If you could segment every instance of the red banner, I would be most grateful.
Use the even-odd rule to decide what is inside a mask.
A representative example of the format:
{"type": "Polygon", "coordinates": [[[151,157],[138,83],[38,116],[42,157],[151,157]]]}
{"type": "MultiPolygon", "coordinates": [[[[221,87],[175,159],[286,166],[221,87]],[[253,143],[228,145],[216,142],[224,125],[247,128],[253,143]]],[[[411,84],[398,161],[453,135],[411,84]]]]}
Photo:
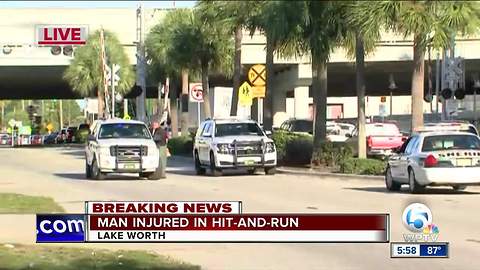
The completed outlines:
{"type": "Polygon", "coordinates": [[[305,230],[387,230],[388,222],[388,215],[382,214],[304,214],[254,214],[232,215],[171,215],[89,215],[89,229],[97,231],[144,230],[154,231],[159,230],[165,231],[166,230],[202,231],[211,230],[274,230],[296,230],[300,231],[305,230]]]}

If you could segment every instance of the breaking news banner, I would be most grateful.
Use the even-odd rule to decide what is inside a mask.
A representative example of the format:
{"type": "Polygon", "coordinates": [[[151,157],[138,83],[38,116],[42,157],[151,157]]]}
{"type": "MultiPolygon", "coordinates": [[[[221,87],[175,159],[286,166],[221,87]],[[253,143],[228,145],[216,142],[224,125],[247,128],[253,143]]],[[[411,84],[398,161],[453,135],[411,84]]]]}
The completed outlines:
{"type": "Polygon", "coordinates": [[[204,215],[88,215],[88,225],[87,242],[228,242],[388,242],[388,214],[346,214],[342,215],[326,214],[252,214],[229,215],[208,214],[204,215]]]}
{"type": "Polygon", "coordinates": [[[37,243],[48,242],[156,242],[186,243],[213,242],[225,243],[244,242],[261,243],[282,242],[301,243],[306,242],[313,243],[330,242],[353,243],[358,242],[381,243],[389,242],[389,214],[268,214],[242,214],[242,203],[238,201],[214,201],[150,202],[128,201],[118,202],[90,201],[85,204],[85,214],[72,214],[56,215],[41,214],[37,215],[37,243]]]}
{"type": "Polygon", "coordinates": [[[242,201],[114,201],[86,201],[86,214],[240,214],[242,211],[242,201]]]}

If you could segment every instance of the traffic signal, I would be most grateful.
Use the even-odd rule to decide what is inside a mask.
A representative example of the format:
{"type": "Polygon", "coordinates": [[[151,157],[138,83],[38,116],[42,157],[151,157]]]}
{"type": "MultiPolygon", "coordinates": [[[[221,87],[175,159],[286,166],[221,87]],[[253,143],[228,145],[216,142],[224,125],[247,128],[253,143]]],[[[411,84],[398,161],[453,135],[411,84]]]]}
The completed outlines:
{"type": "Polygon", "coordinates": [[[28,105],[27,107],[27,111],[29,118],[29,119],[33,119],[34,116],[37,112],[37,108],[33,105],[28,105]]]}
{"type": "Polygon", "coordinates": [[[458,88],[457,90],[456,88],[454,95],[456,99],[460,100],[464,99],[465,95],[465,90],[462,88],[458,88]]]}
{"type": "Polygon", "coordinates": [[[450,99],[452,97],[453,93],[451,89],[450,88],[446,88],[441,91],[441,96],[445,99],[450,99]]]}
{"type": "Polygon", "coordinates": [[[37,125],[41,125],[42,120],[42,116],[35,116],[34,119],[34,123],[37,125]]]}

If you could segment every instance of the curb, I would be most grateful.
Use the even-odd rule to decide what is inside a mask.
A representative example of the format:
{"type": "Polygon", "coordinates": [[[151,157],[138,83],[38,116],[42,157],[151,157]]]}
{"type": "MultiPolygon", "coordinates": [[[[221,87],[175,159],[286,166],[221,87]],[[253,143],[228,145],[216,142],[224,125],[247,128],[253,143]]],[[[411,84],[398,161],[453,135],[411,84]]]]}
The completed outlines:
{"type": "Polygon", "coordinates": [[[284,174],[298,175],[311,176],[320,176],[338,178],[348,180],[361,179],[366,180],[370,180],[383,181],[385,176],[368,175],[346,174],[339,173],[321,172],[316,171],[312,169],[302,170],[289,169],[287,168],[281,167],[277,167],[277,172],[284,174]]]}

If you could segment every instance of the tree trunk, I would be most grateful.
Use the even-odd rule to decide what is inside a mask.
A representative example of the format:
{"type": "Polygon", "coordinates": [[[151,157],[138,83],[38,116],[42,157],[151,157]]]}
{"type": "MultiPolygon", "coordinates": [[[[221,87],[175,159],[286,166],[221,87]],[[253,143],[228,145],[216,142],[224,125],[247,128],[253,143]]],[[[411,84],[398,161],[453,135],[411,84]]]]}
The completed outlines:
{"type": "Polygon", "coordinates": [[[59,121],[60,129],[64,128],[63,127],[63,108],[62,103],[63,103],[61,99],[59,101],[59,121]]]}
{"type": "Polygon", "coordinates": [[[269,41],[267,36],[266,55],[266,90],[263,109],[263,124],[264,130],[272,131],[273,121],[273,97],[274,67],[274,45],[269,41]]]}
{"type": "Polygon", "coordinates": [[[358,140],[357,144],[358,148],[358,158],[366,158],[367,154],[366,147],[366,140],[365,125],[366,121],[365,114],[365,76],[364,53],[365,55],[363,37],[359,34],[357,34],[356,39],[356,80],[357,102],[357,118],[358,140]]]}
{"type": "Polygon", "coordinates": [[[208,77],[209,73],[208,64],[205,60],[202,64],[201,73],[202,71],[202,78],[203,98],[203,105],[205,114],[205,118],[210,118],[212,117],[211,112],[210,102],[209,95],[209,84],[208,77]]]}
{"type": "Polygon", "coordinates": [[[314,152],[320,151],[322,143],[326,142],[326,119],[327,97],[327,63],[314,58],[312,60],[312,84],[313,100],[315,107],[314,130],[314,135],[313,148],[314,152]]]}
{"type": "Polygon", "coordinates": [[[178,84],[172,80],[171,84],[170,93],[170,115],[171,121],[172,137],[177,137],[178,135],[178,111],[177,100],[179,89],[178,84]]]}
{"type": "MultiPolygon", "coordinates": [[[[4,126],[3,125],[5,121],[5,105],[4,101],[2,101],[1,112],[1,117],[0,126],[1,124],[0,128],[4,126]]],[[[42,116],[43,118],[43,113],[42,116]]]]}
{"type": "Polygon", "coordinates": [[[238,103],[238,90],[240,86],[241,74],[242,70],[241,61],[241,46],[243,34],[241,25],[238,25],[235,30],[235,46],[234,65],[233,88],[232,97],[231,110],[230,114],[231,116],[235,116],[237,115],[238,103]]]}
{"type": "Polygon", "coordinates": [[[184,69],[183,69],[181,74],[182,78],[182,85],[181,106],[181,134],[184,135],[189,135],[188,131],[189,123],[188,119],[189,117],[188,109],[189,95],[189,77],[188,70],[184,69]]]}
{"type": "Polygon", "coordinates": [[[423,125],[423,106],[424,84],[424,60],[425,48],[418,42],[421,39],[418,35],[415,39],[414,48],[413,62],[414,66],[413,70],[412,79],[411,95],[412,101],[412,131],[416,130],[423,125]]]}

